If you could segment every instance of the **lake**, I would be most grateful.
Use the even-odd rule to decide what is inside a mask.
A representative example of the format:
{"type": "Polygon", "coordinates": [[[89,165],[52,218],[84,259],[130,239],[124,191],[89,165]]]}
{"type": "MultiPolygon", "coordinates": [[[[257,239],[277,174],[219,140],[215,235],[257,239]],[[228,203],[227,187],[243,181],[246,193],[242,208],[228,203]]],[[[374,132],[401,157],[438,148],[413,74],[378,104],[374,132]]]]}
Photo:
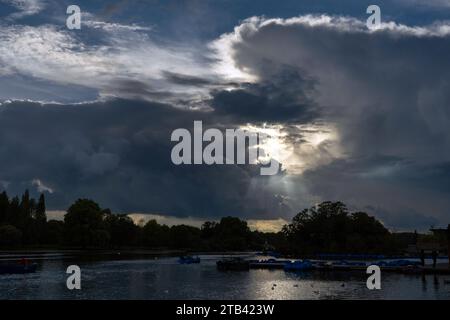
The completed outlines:
{"type": "MultiPolygon", "coordinates": [[[[151,257],[115,255],[92,256],[88,257],[75,254],[54,254],[37,255],[32,258],[39,264],[37,273],[25,275],[0,275],[0,299],[233,299],[275,299],[279,300],[318,299],[450,299],[450,276],[416,275],[409,275],[382,273],[382,289],[373,291],[367,289],[366,284],[367,275],[363,272],[309,272],[300,274],[283,272],[283,270],[253,270],[241,272],[221,272],[216,269],[216,261],[223,257],[216,255],[201,255],[201,264],[179,265],[177,257],[151,257]],[[82,273],[81,290],[68,290],[66,286],[66,268],[73,264],[79,265],[82,273]]],[[[14,255],[1,255],[0,260],[15,259],[14,255]]]]}

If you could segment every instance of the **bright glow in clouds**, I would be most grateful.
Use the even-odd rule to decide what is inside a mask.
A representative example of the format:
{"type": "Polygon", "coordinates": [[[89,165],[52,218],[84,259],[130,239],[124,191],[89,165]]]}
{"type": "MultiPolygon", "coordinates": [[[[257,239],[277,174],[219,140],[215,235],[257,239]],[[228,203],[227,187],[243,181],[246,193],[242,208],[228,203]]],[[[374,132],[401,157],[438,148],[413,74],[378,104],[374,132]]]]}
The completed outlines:
{"type": "Polygon", "coordinates": [[[234,50],[232,44],[241,40],[239,32],[234,33],[222,35],[220,38],[210,43],[209,48],[213,51],[212,58],[216,60],[212,67],[215,72],[221,77],[227,80],[232,81],[253,82],[257,80],[256,75],[252,74],[249,70],[242,66],[237,66],[235,62],[234,55],[234,50]]]}
{"type": "Polygon", "coordinates": [[[282,125],[269,125],[265,124],[263,127],[259,127],[249,124],[240,128],[242,130],[258,133],[260,138],[258,145],[260,152],[258,156],[258,163],[266,163],[270,161],[270,159],[274,159],[279,162],[283,162],[288,156],[291,152],[288,148],[288,146],[282,142],[282,137],[287,135],[281,132],[282,125]],[[265,139],[260,139],[265,136],[265,139]]]}
{"type": "Polygon", "coordinates": [[[59,84],[70,85],[77,85],[98,90],[101,96],[114,96],[143,99],[152,101],[169,97],[165,92],[170,92],[174,102],[182,98],[186,100],[201,100],[209,97],[208,88],[180,85],[167,80],[164,73],[169,70],[174,73],[185,75],[195,75],[196,77],[215,80],[215,76],[211,71],[208,66],[197,60],[201,53],[192,48],[184,47],[180,44],[166,45],[155,44],[144,31],[149,30],[132,25],[131,26],[96,23],[91,22],[87,27],[92,26],[93,31],[101,32],[105,44],[94,46],[88,46],[75,36],[73,32],[49,25],[36,27],[16,25],[4,26],[0,29],[0,74],[19,74],[55,82],[59,84]],[[136,88],[137,92],[132,91],[132,87],[136,88]]]}
{"type": "Polygon", "coordinates": [[[329,124],[316,124],[298,125],[290,127],[286,127],[282,125],[270,125],[266,124],[262,127],[249,124],[240,128],[252,132],[261,133],[267,137],[259,142],[259,147],[264,153],[257,158],[262,163],[267,163],[270,159],[274,159],[281,163],[288,174],[300,174],[307,170],[315,168],[319,166],[327,164],[334,160],[343,156],[340,146],[336,128],[329,124]],[[299,135],[301,140],[294,140],[290,138],[291,134],[299,135]]]}

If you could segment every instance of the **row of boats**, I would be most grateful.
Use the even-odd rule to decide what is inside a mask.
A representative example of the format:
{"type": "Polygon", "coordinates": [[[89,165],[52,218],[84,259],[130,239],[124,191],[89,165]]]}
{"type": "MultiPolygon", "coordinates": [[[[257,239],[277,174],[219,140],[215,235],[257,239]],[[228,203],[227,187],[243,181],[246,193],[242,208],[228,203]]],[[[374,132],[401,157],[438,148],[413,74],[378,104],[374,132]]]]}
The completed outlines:
{"type": "Polygon", "coordinates": [[[265,260],[246,260],[242,258],[236,257],[238,258],[228,258],[217,261],[217,269],[224,271],[245,271],[245,270],[262,268],[267,269],[283,269],[287,271],[304,271],[311,270],[315,267],[309,260],[287,261],[273,259],[265,260]]]}
{"type": "MultiPolygon", "coordinates": [[[[243,271],[251,269],[283,269],[286,271],[295,271],[324,270],[356,270],[365,269],[370,265],[377,265],[384,269],[393,270],[406,269],[418,269],[420,262],[416,261],[403,259],[391,260],[382,260],[369,262],[363,261],[331,260],[307,260],[309,259],[299,260],[271,259],[263,260],[250,260],[239,257],[227,257],[216,262],[216,265],[219,270],[228,271],[243,271]]],[[[180,264],[197,264],[201,262],[200,257],[187,256],[183,256],[178,259],[180,264]]]]}
{"type": "MultiPolygon", "coordinates": [[[[367,268],[371,264],[377,265],[385,269],[414,268],[418,268],[421,262],[402,259],[398,260],[389,260],[391,261],[382,260],[375,262],[347,261],[346,260],[330,261],[317,260],[313,261],[305,259],[303,260],[280,260],[276,259],[260,260],[249,260],[239,257],[223,258],[216,262],[217,268],[224,271],[230,270],[233,271],[243,271],[251,269],[283,269],[287,271],[331,270],[355,270],[367,268]]],[[[37,263],[31,263],[23,258],[19,263],[0,264],[0,274],[23,274],[36,272],[37,267],[37,263]]],[[[201,261],[200,257],[186,256],[182,256],[177,260],[181,264],[199,264],[201,261]]]]}
{"type": "Polygon", "coordinates": [[[220,270],[233,270],[237,271],[241,270],[258,269],[283,269],[286,271],[290,271],[297,272],[315,270],[365,270],[370,265],[377,265],[386,270],[393,270],[418,269],[421,262],[401,259],[399,260],[383,261],[369,262],[341,260],[337,261],[311,260],[279,260],[275,259],[261,260],[246,260],[242,258],[228,258],[217,261],[217,268],[220,270]]]}

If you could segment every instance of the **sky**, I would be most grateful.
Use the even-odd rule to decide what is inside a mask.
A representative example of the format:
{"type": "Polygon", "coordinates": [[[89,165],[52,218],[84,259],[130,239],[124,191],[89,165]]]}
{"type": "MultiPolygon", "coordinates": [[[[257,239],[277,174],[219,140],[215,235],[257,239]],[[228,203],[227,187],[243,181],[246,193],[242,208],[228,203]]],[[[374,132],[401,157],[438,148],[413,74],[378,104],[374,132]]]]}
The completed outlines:
{"type": "Polygon", "coordinates": [[[230,215],[248,219],[255,228],[274,230],[302,210],[323,201],[344,201],[352,211],[365,211],[381,220],[391,230],[426,230],[431,226],[446,226],[450,219],[450,0],[323,1],[311,0],[182,0],[116,1],[0,0],[0,188],[15,196],[28,188],[32,194],[45,193],[49,211],[62,212],[78,198],[90,198],[117,212],[194,224],[230,215]],[[282,170],[274,176],[260,176],[259,165],[174,165],[171,160],[171,133],[178,128],[193,130],[193,121],[202,121],[204,127],[222,130],[240,128],[268,134],[270,138],[264,146],[265,152],[281,164],[282,170]],[[66,27],[67,7],[74,4],[81,8],[81,30],[71,30],[66,27]],[[366,8],[375,3],[381,8],[381,26],[376,30],[368,30],[366,8]]]}

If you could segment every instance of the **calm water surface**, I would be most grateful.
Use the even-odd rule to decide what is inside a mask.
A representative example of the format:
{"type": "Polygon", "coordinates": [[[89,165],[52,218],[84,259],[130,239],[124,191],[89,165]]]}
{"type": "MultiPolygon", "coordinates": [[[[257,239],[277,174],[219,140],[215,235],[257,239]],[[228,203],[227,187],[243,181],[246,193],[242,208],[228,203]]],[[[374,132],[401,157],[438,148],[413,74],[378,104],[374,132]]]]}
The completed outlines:
{"type": "Polygon", "coordinates": [[[367,277],[364,272],[339,272],[329,273],[310,272],[301,274],[287,273],[282,270],[251,270],[247,272],[221,272],[216,269],[215,263],[222,256],[201,256],[202,262],[198,265],[180,265],[175,257],[157,258],[127,258],[118,260],[109,257],[95,260],[78,257],[61,255],[40,256],[38,273],[25,275],[0,275],[0,299],[450,299],[450,276],[382,274],[382,289],[378,291],[369,291],[365,284],[367,277]],[[80,265],[82,272],[82,289],[71,291],[66,288],[66,267],[72,264],[80,265]]]}

